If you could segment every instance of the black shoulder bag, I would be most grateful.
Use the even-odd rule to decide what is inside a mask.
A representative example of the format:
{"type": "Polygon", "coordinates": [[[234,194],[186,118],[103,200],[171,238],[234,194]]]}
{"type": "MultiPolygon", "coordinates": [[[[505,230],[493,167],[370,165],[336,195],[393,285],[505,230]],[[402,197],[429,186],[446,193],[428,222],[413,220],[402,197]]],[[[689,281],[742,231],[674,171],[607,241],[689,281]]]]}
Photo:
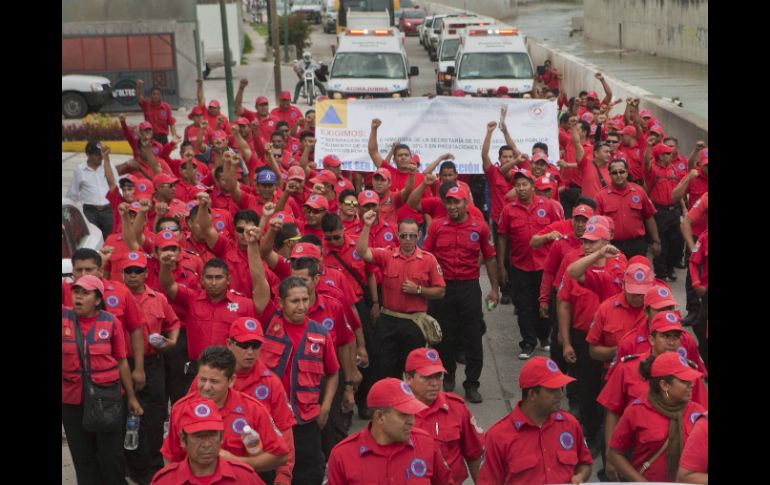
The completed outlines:
{"type": "Polygon", "coordinates": [[[90,349],[86,346],[78,317],[74,314],[75,334],[78,353],[81,366],[81,371],[83,390],[83,413],[82,426],[87,431],[96,433],[111,432],[121,429],[123,416],[123,403],[120,392],[120,380],[106,386],[101,386],[93,382],[91,378],[90,357],[90,349]]]}
{"type": "Polygon", "coordinates": [[[373,305],[373,301],[367,287],[361,282],[356,274],[339,256],[336,252],[330,250],[330,253],[342,266],[353,278],[359,285],[362,288],[364,301],[368,308],[371,308],[373,305]]]}

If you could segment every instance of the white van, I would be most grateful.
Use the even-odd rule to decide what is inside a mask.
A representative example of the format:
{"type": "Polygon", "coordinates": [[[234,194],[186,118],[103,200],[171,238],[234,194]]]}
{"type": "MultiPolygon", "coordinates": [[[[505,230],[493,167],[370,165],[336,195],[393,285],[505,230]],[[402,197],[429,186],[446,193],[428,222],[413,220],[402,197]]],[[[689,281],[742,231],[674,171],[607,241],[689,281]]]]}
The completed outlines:
{"type": "Polygon", "coordinates": [[[401,33],[396,28],[378,29],[354,29],[348,28],[339,36],[339,46],[332,61],[327,88],[327,93],[330,98],[340,98],[370,96],[377,97],[404,97],[412,95],[410,77],[419,75],[419,67],[409,65],[401,33]]]}
{"type": "Polygon", "coordinates": [[[532,91],[534,83],[534,69],[523,39],[517,29],[510,27],[494,26],[490,28],[467,28],[463,33],[457,53],[454,68],[448,68],[448,73],[454,75],[452,89],[476,96],[479,89],[485,92],[495,91],[502,86],[508,87],[509,96],[518,97],[532,91]]]}
{"type": "Polygon", "coordinates": [[[484,26],[493,24],[495,20],[481,17],[462,17],[452,17],[443,22],[443,28],[438,38],[437,57],[438,66],[435,70],[436,74],[436,93],[440,94],[445,91],[451,91],[453,75],[447,74],[447,68],[455,66],[455,60],[463,30],[475,26],[484,26]]]}

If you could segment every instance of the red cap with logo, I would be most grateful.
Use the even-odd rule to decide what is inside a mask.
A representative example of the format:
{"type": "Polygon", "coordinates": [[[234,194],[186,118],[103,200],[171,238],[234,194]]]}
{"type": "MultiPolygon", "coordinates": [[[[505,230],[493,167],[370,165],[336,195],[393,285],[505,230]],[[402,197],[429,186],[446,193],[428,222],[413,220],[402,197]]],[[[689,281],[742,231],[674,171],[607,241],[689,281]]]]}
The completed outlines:
{"type": "Polygon", "coordinates": [[[650,373],[652,377],[659,377],[674,376],[683,381],[693,382],[704,375],[690,366],[686,358],[675,352],[665,352],[654,359],[652,364],[650,373]]]}
{"type": "Polygon", "coordinates": [[[191,434],[203,431],[224,431],[224,425],[222,417],[215,403],[211,400],[200,398],[194,398],[186,403],[181,412],[180,417],[180,428],[187,434],[191,434]]]}
{"type": "Polygon", "coordinates": [[[265,340],[261,324],[256,318],[250,317],[243,317],[237,319],[230,325],[229,336],[238,342],[244,342],[256,340],[264,343],[265,340]]]}
{"type": "Polygon", "coordinates": [[[211,100],[209,104],[208,105],[209,108],[219,108],[220,106],[220,102],[217,100],[211,100]]]}
{"type": "Polygon", "coordinates": [[[625,272],[624,277],[625,292],[633,294],[645,295],[654,284],[654,275],[649,267],[640,263],[629,264],[625,272]]]}
{"type": "Polygon", "coordinates": [[[294,223],[296,223],[296,219],[292,216],[294,215],[285,211],[283,211],[275,213],[273,217],[276,218],[282,219],[285,224],[294,223]]]}
{"type": "Polygon", "coordinates": [[[324,167],[338,167],[342,164],[340,160],[336,155],[330,154],[324,157],[322,162],[324,167]]]}
{"type": "Polygon", "coordinates": [[[144,122],[139,123],[138,128],[140,131],[149,130],[147,129],[152,130],[153,128],[151,123],[147,121],[142,121],[144,122]]]}
{"type": "Polygon", "coordinates": [[[378,175],[390,181],[391,179],[391,174],[389,170],[387,169],[381,168],[374,171],[373,176],[377,176],[378,175]]]}
{"type": "Polygon", "coordinates": [[[154,242],[157,249],[162,249],[173,246],[180,247],[179,241],[177,239],[176,235],[173,231],[167,230],[156,233],[154,242]]]}
{"type": "Polygon", "coordinates": [[[378,194],[372,190],[364,190],[358,194],[357,200],[360,206],[363,206],[369,204],[375,204],[379,205],[380,201],[378,194]]]}
{"type": "Polygon", "coordinates": [[[674,148],[661,143],[657,143],[652,149],[652,155],[657,158],[664,154],[669,154],[673,152],[674,148]]]}
{"type": "Polygon", "coordinates": [[[561,388],[567,384],[577,380],[562,373],[556,363],[549,358],[537,356],[530,359],[523,367],[519,376],[519,385],[521,389],[525,389],[540,386],[551,389],[561,388]]]}
{"type": "Polygon", "coordinates": [[[153,184],[156,186],[163,184],[171,184],[178,183],[179,179],[168,174],[163,172],[153,177],[153,184]]]}
{"type": "Polygon", "coordinates": [[[197,106],[193,107],[189,115],[188,114],[188,119],[191,119],[195,116],[201,116],[204,114],[204,110],[201,106],[197,105],[197,106]]]}
{"type": "Polygon", "coordinates": [[[574,208],[572,213],[572,217],[580,216],[588,218],[594,216],[594,209],[587,205],[581,204],[574,208]]]}
{"type": "Polygon", "coordinates": [[[303,205],[308,206],[314,209],[319,209],[328,210],[329,209],[328,200],[323,196],[316,194],[311,194],[308,198],[303,205]]]}
{"type": "Polygon", "coordinates": [[[297,180],[304,181],[305,177],[305,173],[303,168],[297,165],[289,167],[287,180],[297,180]]]}
{"type": "Polygon", "coordinates": [[[269,104],[269,101],[267,97],[263,96],[260,96],[256,98],[255,105],[268,104],[269,104]]]}
{"type": "Polygon", "coordinates": [[[226,140],[228,138],[227,137],[226,133],[222,130],[215,130],[212,135],[212,139],[226,140]]]}
{"type": "Polygon", "coordinates": [[[554,189],[556,185],[550,178],[546,176],[542,176],[536,180],[534,185],[535,189],[540,190],[554,189]]]}
{"type": "Polygon", "coordinates": [[[291,100],[291,94],[289,91],[283,90],[285,91],[281,91],[279,98],[281,100],[291,100]]]}
{"type": "Polygon", "coordinates": [[[405,372],[415,371],[423,376],[430,376],[440,372],[447,373],[444,367],[437,351],[431,348],[418,348],[411,351],[408,355],[405,366],[405,372]]]}
{"type": "Polygon", "coordinates": [[[663,333],[671,331],[684,331],[684,328],[681,324],[681,319],[677,312],[671,311],[664,311],[656,314],[649,323],[650,332],[663,333]]]}
{"type": "Polygon", "coordinates": [[[544,152],[540,151],[538,151],[532,155],[531,162],[532,163],[538,162],[539,161],[543,161],[547,163],[548,163],[548,157],[544,152]]]}
{"type": "Polygon", "coordinates": [[[314,184],[318,183],[321,184],[326,183],[334,185],[336,183],[337,179],[335,174],[329,170],[320,170],[314,177],[310,179],[310,182],[314,184]]]}
{"type": "Polygon", "coordinates": [[[152,182],[145,178],[137,176],[132,174],[127,177],[126,178],[132,181],[135,187],[135,198],[141,194],[145,194],[150,198],[154,191],[154,186],[152,182]]]}
{"type": "Polygon", "coordinates": [[[147,268],[147,259],[145,255],[142,251],[129,251],[126,255],[127,260],[128,260],[124,267],[134,267],[147,268]]]}
{"type": "Polygon", "coordinates": [[[311,243],[298,243],[293,246],[290,259],[309,258],[314,259],[321,261],[321,251],[319,247],[311,243]]]}
{"type": "Polygon", "coordinates": [[[626,135],[628,135],[635,138],[637,136],[637,132],[635,127],[630,125],[623,128],[622,133],[626,135]]]}
{"type": "Polygon", "coordinates": [[[104,292],[104,285],[101,279],[93,275],[86,275],[79,278],[76,282],[72,284],[72,287],[78,286],[82,288],[87,291],[91,291],[98,290],[103,296],[104,292]]]}
{"type": "Polygon", "coordinates": [[[467,190],[463,185],[458,185],[451,188],[447,191],[445,198],[453,198],[457,200],[465,200],[469,199],[469,195],[467,190]]]}
{"type": "Polygon", "coordinates": [[[605,225],[600,223],[589,223],[585,229],[584,233],[580,239],[585,239],[595,241],[600,239],[611,240],[609,228],[605,225]]]}
{"type": "Polygon", "coordinates": [[[384,408],[388,407],[393,408],[405,414],[416,414],[428,408],[428,407],[417,399],[406,382],[395,378],[385,378],[375,383],[371,388],[367,396],[367,406],[371,408],[384,408]]]}
{"type": "Polygon", "coordinates": [[[594,91],[590,91],[589,93],[588,91],[587,98],[590,99],[594,99],[598,100],[598,94],[594,91]]]}
{"type": "Polygon", "coordinates": [[[240,117],[236,119],[236,124],[244,126],[249,126],[250,124],[250,123],[248,119],[244,117],[240,117]]]}
{"type": "Polygon", "coordinates": [[[517,178],[522,176],[527,178],[532,182],[534,183],[534,178],[532,174],[529,170],[522,168],[520,169],[516,169],[512,170],[513,179],[515,180],[517,178]]]}
{"type": "Polygon", "coordinates": [[[644,306],[657,310],[671,306],[677,306],[678,302],[674,298],[671,291],[665,287],[656,285],[646,292],[644,299],[644,306]]]}

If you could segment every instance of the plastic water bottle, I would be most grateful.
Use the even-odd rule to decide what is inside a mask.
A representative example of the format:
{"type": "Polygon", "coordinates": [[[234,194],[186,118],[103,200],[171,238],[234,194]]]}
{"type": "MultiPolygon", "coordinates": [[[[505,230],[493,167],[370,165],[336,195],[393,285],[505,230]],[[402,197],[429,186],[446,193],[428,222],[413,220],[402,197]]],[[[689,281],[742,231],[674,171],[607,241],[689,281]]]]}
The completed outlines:
{"type": "Polygon", "coordinates": [[[153,347],[157,349],[163,346],[164,345],[166,340],[164,336],[158,333],[152,333],[154,334],[150,334],[148,338],[149,342],[153,347]]]}
{"type": "Polygon", "coordinates": [[[242,440],[245,447],[248,453],[253,456],[261,453],[262,449],[260,445],[261,439],[259,433],[254,430],[249,426],[245,425],[243,429],[242,440]]]}
{"type": "Polygon", "coordinates": [[[136,450],[138,447],[138,433],[140,425],[140,416],[129,415],[127,421],[126,428],[126,432],[124,442],[124,449],[129,450],[136,450]]]}

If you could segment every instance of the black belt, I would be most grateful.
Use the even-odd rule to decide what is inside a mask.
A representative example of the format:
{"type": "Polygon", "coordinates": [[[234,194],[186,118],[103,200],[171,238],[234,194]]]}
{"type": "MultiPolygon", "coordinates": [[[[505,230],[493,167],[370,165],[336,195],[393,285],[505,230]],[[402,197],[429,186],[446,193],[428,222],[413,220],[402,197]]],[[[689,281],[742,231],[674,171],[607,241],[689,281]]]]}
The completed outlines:
{"type": "Polygon", "coordinates": [[[667,210],[671,211],[675,210],[680,207],[678,204],[669,205],[665,205],[653,203],[654,207],[659,210],[667,210]]]}
{"type": "Polygon", "coordinates": [[[112,208],[110,204],[108,204],[100,206],[88,204],[84,204],[83,207],[84,209],[88,208],[89,209],[93,209],[99,211],[104,211],[112,208]]]}

